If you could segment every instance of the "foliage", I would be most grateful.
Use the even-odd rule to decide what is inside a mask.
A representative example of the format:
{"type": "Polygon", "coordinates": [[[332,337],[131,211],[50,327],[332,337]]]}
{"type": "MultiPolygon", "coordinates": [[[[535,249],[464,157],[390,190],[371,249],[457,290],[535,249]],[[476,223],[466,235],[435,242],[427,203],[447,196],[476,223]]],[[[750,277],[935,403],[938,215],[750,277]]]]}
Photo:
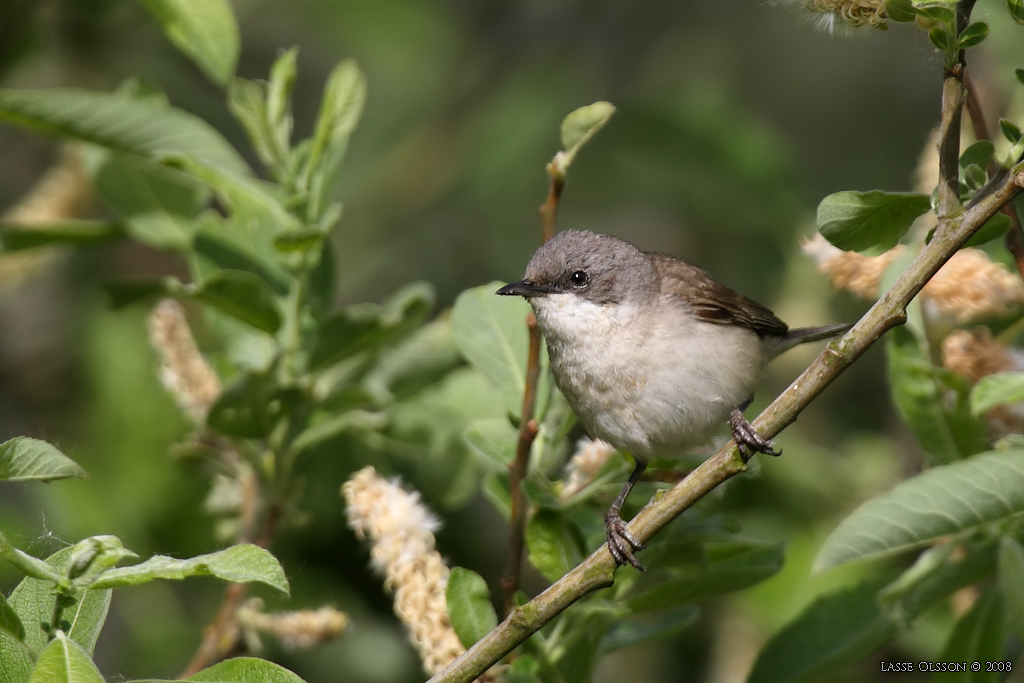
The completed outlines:
{"type": "MultiPolygon", "coordinates": [[[[213,364],[219,392],[205,403],[180,382],[169,387],[201,407],[202,418],[178,451],[206,463],[215,476],[207,508],[217,516],[221,550],[179,560],[158,554],[136,564],[117,566],[136,555],[112,535],[93,535],[44,559],[22,552],[0,534],[0,555],[25,577],[0,603],[0,683],[101,682],[92,655],[116,587],[205,575],[289,591],[285,570],[266,548],[276,536],[301,533],[318,466],[350,469],[364,459],[404,476],[446,511],[463,506],[479,492],[500,515],[509,516],[512,496],[508,467],[519,449],[528,354],[527,304],[494,295],[498,282],[464,290],[448,312],[432,318],[436,295],[428,283],[406,284],[380,303],[352,303],[338,291],[336,236],[344,212],[336,197],[347,151],[366,103],[367,82],[354,60],[343,60],[330,71],[309,137],[297,141],[292,106],[300,56],[296,47],[278,54],[265,81],[238,78],[239,30],[229,3],[142,0],[169,40],[217,86],[263,168],[257,169],[208,120],[177,107],[150,84],[132,80],[110,93],[65,89],[0,91],[0,121],[80,144],[89,180],[109,217],[2,226],[3,252],[132,243],[178,256],[188,275],[111,280],[103,285],[114,308],[140,307],[168,297],[184,303],[213,364]]],[[[899,638],[947,604],[951,595],[971,586],[978,597],[951,627],[940,658],[951,661],[1004,661],[1014,654],[1011,632],[1024,639],[1024,554],[1021,523],[1024,457],[1012,428],[997,435],[992,426],[1024,397],[1020,368],[972,379],[960,376],[936,360],[950,326],[915,304],[908,327],[892,331],[887,341],[888,379],[894,403],[931,467],[863,503],[832,531],[813,564],[821,572],[858,560],[883,560],[857,569],[857,580],[805,599],[790,621],[770,638],[753,664],[750,681],[824,680],[899,638]]],[[[604,653],[676,637],[702,618],[707,603],[783,577],[787,546],[737,528],[734,507],[709,499],[680,517],[645,550],[646,575],[621,568],[611,589],[587,597],[535,634],[503,676],[510,681],[588,681],[604,653]]],[[[579,433],[571,410],[550,379],[543,351],[533,419],[537,427],[522,488],[529,505],[524,535],[528,563],[545,582],[557,581],[604,541],[603,513],[626,469],[614,455],[576,479],[561,473],[579,433]]],[[[940,212],[937,193],[873,191],[831,193],[817,207],[818,228],[834,247],[877,257],[899,244],[912,251],[940,233],[916,229],[920,215],[940,212]]],[[[951,71],[963,52],[988,40],[990,24],[957,17],[957,3],[896,0],[885,4],[892,22],[918,22],[951,71]]],[[[957,205],[975,202],[1024,152],[1019,124],[1003,117],[998,142],[979,140],[958,155],[957,205]]],[[[451,626],[467,649],[499,622],[489,597],[495,589],[476,571],[455,566],[446,585],[451,626]]],[[[0,444],[0,480],[45,482],[85,476],[85,470],[46,441],[21,436],[0,444]]],[[[599,101],[566,116],[550,173],[560,181],[616,110],[599,101]]],[[[300,677],[266,660],[241,657],[215,663],[187,679],[207,682],[298,681],[300,677]]],[[[1020,227],[996,215],[969,243],[987,244],[1020,227]]],[[[1018,327],[1011,321],[1003,338],[1012,341],[1018,327]]],[[[1021,20],[1019,3],[1009,2],[1010,15],[1021,20]]],[[[654,488],[641,482],[636,500],[654,488]]]]}

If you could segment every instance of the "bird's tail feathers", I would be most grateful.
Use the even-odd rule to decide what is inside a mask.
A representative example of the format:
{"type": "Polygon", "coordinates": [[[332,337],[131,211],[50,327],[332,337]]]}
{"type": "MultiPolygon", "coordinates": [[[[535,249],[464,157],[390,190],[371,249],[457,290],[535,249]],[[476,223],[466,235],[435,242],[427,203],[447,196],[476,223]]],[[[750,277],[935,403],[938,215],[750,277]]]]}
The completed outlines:
{"type": "Polygon", "coordinates": [[[768,357],[774,357],[797,345],[815,341],[831,339],[840,335],[851,329],[854,323],[844,323],[831,325],[790,329],[784,337],[776,337],[768,339],[768,357]]]}

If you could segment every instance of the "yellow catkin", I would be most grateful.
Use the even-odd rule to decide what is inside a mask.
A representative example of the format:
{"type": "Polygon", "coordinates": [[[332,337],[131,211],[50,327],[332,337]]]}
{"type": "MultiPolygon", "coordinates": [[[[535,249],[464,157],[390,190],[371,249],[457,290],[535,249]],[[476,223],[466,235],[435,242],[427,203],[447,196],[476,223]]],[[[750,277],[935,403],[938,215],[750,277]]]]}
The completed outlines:
{"type": "Polygon", "coordinates": [[[604,466],[610,456],[614,454],[616,449],[608,443],[601,440],[592,440],[585,438],[578,442],[576,451],[566,466],[566,475],[560,496],[561,500],[567,500],[590,484],[604,466]]]}
{"type": "MultiPolygon", "coordinates": [[[[348,522],[359,538],[368,538],[372,541],[371,558],[373,566],[385,575],[385,587],[394,593],[394,612],[407,627],[413,644],[419,652],[425,669],[431,675],[436,674],[465,651],[450,622],[445,593],[450,570],[434,548],[435,540],[433,533],[440,523],[420,502],[418,493],[405,491],[397,482],[388,481],[379,476],[373,467],[366,467],[353,475],[341,488],[347,504],[348,522]]],[[[491,680],[488,673],[479,680],[491,680]]]]}
{"type": "MultiPolygon", "coordinates": [[[[956,324],[963,324],[986,317],[1004,316],[1011,313],[1024,303],[1024,281],[1001,264],[993,262],[983,250],[969,248],[958,251],[925,286],[921,294],[923,301],[936,313],[956,324]]],[[[903,248],[899,246],[877,257],[843,251],[831,245],[819,234],[803,243],[803,250],[817,262],[819,271],[829,276],[834,287],[846,290],[866,299],[877,299],[880,279],[885,270],[903,248]]]]}
{"type": "MultiPolygon", "coordinates": [[[[69,144],[63,150],[59,158],[21,199],[0,217],[0,221],[14,223],[22,227],[29,227],[82,216],[92,204],[92,190],[83,167],[79,147],[69,144]]],[[[0,254],[0,289],[13,289],[51,262],[58,250],[50,248],[0,254]]]]}
{"type": "Polygon", "coordinates": [[[238,624],[251,632],[246,639],[254,641],[254,632],[258,631],[271,636],[285,648],[293,651],[308,650],[337,638],[347,628],[349,621],[347,615],[330,606],[325,606],[315,610],[307,610],[267,613],[262,612],[262,601],[257,598],[247,602],[237,613],[238,624]]]}
{"type": "Polygon", "coordinates": [[[830,15],[836,19],[855,27],[860,27],[866,25],[877,28],[887,27],[888,17],[882,0],[807,0],[806,6],[809,10],[830,15]]]}
{"type": "Polygon", "coordinates": [[[203,424],[207,411],[220,392],[221,387],[219,379],[198,350],[182,306],[172,299],[164,299],[156,305],[149,316],[149,330],[151,343],[161,359],[160,379],[181,409],[195,424],[203,424]]]}

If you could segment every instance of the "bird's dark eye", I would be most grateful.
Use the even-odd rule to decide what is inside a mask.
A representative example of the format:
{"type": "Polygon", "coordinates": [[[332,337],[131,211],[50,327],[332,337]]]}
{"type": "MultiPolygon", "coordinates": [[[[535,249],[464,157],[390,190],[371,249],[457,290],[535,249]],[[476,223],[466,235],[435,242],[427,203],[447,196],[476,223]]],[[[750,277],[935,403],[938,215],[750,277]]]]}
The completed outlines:
{"type": "Polygon", "coordinates": [[[585,287],[589,281],[589,277],[585,271],[579,270],[574,272],[570,276],[570,280],[574,287],[579,288],[585,287]]]}

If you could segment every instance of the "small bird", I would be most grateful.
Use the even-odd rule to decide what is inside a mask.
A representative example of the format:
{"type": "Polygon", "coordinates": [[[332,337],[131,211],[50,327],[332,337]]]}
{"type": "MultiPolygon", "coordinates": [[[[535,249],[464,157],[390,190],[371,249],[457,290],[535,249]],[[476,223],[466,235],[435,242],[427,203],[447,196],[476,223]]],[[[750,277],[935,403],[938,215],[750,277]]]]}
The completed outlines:
{"type": "Polygon", "coordinates": [[[621,516],[622,505],[654,452],[703,442],[726,420],[744,458],[756,452],[780,456],[743,416],[768,360],[798,344],[835,337],[852,327],[848,324],[792,329],[766,307],[716,282],[706,271],[667,254],[643,251],[622,239],[586,231],[565,231],[556,235],[537,250],[527,265],[524,279],[502,287],[496,294],[523,296],[530,302],[547,345],[554,381],[589,434],[634,457],[636,466],[604,517],[609,548],[616,562],[645,570],[632,553],[646,547],[631,534],[621,516]]]}

